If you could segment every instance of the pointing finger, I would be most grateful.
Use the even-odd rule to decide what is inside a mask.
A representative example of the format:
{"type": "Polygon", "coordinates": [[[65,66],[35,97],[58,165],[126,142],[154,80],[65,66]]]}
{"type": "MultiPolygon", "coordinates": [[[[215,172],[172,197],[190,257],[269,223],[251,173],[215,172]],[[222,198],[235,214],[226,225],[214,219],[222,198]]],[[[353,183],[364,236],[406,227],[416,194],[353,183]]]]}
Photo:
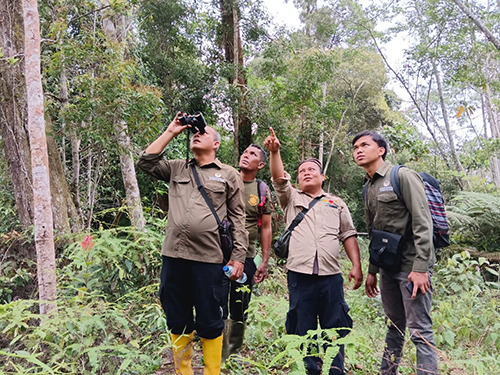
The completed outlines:
{"type": "Polygon", "coordinates": [[[272,138],[273,137],[276,137],[275,133],[272,127],[269,128],[269,129],[271,133],[272,138]]]}

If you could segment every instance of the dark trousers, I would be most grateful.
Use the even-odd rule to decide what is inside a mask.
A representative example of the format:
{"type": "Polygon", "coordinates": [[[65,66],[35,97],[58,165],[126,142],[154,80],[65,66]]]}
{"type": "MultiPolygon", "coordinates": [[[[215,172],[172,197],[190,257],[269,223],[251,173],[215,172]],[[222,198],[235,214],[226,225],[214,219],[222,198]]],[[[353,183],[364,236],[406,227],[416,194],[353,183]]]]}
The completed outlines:
{"type": "MultiPolygon", "coordinates": [[[[343,286],[343,279],[341,274],[327,276],[309,275],[288,271],[289,305],[289,311],[287,315],[286,326],[287,333],[305,336],[309,330],[316,330],[319,322],[321,329],[342,328],[349,328],[337,331],[340,337],[346,336],[352,326],[352,320],[348,314],[349,308],[344,299],[343,286]]],[[[341,344],[338,355],[333,360],[329,374],[344,374],[344,348],[341,344]]],[[[306,357],[304,361],[309,375],[321,374],[322,362],[319,357],[306,357]]]]}
{"type": "Polygon", "coordinates": [[[226,302],[223,306],[223,318],[226,319],[229,317],[236,322],[245,322],[248,316],[247,311],[251,298],[251,294],[254,282],[253,283],[253,278],[257,269],[253,258],[246,258],[244,268],[244,272],[247,276],[247,279],[245,283],[241,284],[235,281],[230,280],[227,276],[223,275],[224,301],[229,301],[229,313],[228,310],[228,305],[226,302]],[[242,290],[238,290],[244,285],[248,286],[249,292],[242,290]]]}
{"type": "Polygon", "coordinates": [[[166,316],[167,326],[173,334],[192,333],[195,329],[201,338],[212,339],[221,336],[224,326],[222,315],[223,298],[222,279],[223,273],[222,269],[223,264],[206,263],[162,256],[163,261],[159,294],[161,303],[166,316]],[[193,313],[193,307],[196,312],[196,320],[193,313]]]}

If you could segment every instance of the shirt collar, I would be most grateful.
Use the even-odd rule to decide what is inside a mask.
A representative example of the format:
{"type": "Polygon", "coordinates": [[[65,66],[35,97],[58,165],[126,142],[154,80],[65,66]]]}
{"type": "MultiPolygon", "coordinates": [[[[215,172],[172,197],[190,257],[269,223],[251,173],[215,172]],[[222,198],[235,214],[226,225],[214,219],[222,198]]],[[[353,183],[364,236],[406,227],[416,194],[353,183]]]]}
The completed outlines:
{"type": "Polygon", "coordinates": [[[372,180],[368,174],[365,175],[365,181],[372,181],[380,177],[385,177],[392,167],[392,165],[390,162],[386,161],[384,161],[377,171],[375,173],[372,180]]]}
{"type": "Polygon", "coordinates": [[[314,197],[307,193],[302,191],[298,191],[301,192],[299,193],[305,195],[309,197],[312,197],[313,199],[317,197],[322,197],[326,195],[325,191],[322,188],[319,193],[315,196],[314,197]]]}
{"type": "MultiPolygon", "coordinates": [[[[219,160],[218,158],[215,158],[213,162],[206,164],[200,167],[200,168],[217,167],[218,169],[222,169],[222,164],[219,160]]],[[[198,160],[197,162],[196,158],[192,158],[189,162],[189,164],[199,165],[198,160]]]]}

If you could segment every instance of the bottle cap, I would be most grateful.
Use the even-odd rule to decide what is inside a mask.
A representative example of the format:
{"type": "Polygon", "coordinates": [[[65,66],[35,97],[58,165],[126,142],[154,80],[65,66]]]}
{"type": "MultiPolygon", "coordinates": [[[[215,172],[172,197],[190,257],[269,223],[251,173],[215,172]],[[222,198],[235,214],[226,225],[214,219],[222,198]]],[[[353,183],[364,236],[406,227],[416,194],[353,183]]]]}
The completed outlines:
{"type": "Polygon", "coordinates": [[[223,268],[224,273],[225,272],[229,270],[229,268],[226,264],[223,268]]]}

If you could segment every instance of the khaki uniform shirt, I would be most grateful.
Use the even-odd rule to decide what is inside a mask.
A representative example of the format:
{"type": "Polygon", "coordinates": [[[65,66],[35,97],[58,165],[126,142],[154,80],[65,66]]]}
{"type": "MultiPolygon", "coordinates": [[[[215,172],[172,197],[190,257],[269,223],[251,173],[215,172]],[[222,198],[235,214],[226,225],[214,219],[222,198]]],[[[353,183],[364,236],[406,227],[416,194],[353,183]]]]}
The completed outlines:
{"type": "MultiPolygon", "coordinates": [[[[371,236],[371,229],[369,213],[372,215],[374,228],[385,231],[405,236],[406,248],[402,253],[401,271],[428,272],[429,267],[433,265],[436,261],[433,244],[433,225],[422,179],[416,172],[408,168],[401,168],[399,171],[401,195],[405,204],[399,200],[390,183],[390,173],[393,166],[386,160],[375,173],[371,180],[367,174],[368,186],[365,204],[365,215],[368,231],[371,236]]],[[[378,273],[378,268],[370,264],[369,273],[378,273]]]]}
{"type": "Polygon", "coordinates": [[[191,164],[195,163],[200,181],[204,187],[220,219],[228,218],[233,224],[234,249],[230,259],[244,263],[248,241],[248,234],[245,228],[244,196],[243,183],[239,173],[233,168],[222,163],[217,159],[212,163],[200,167],[195,159],[190,160],[190,165],[186,169],[184,160],[163,160],[163,154],[148,154],[144,152],[139,156],[138,167],[152,176],[165,181],[169,183],[169,208],[165,239],[162,246],[162,255],[207,263],[222,263],[223,259],[217,223],[215,218],[197,187],[191,168],[191,164]]]}
{"type": "MultiPolygon", "coordinates": [[[[306,274],[313,274],[314,263],[316,255],[318,259],[318,275],[323,276],[341,273],[339,260],[340,242],[344,242],[347,238],[358,235],[354,227],[350,213],[346,204],[339,197],[326,193],[322,190],[319,195],[323,196],[306,215],[299,225],[292,231],[289,247],[289,254],[287,262],[287,269],[296,272],[306,274]]],[[[315,198],[293,187],[290,182],[290,175],[286,173],[285,178],[272,182],[278,199],[285,212],[285,218],[287,228],[299,212],[308,207],[310,202],[315,198]]]]}
{"type": "MultiPolygon", "coordinates": [[[[259,217],[258,213],[259,197],[257,182],[258,181],[254,180],[250,182],[244,181],[246,209],[246,228],[249,234],[249,244],[246,256],[253,259],[256,255],[256,242],[259,233],[258,222],[259,217]]],[[[269,190],[266,188],[266,200],[263,207],[263,215],[272,215],[272,201],[269,190]]]]}

